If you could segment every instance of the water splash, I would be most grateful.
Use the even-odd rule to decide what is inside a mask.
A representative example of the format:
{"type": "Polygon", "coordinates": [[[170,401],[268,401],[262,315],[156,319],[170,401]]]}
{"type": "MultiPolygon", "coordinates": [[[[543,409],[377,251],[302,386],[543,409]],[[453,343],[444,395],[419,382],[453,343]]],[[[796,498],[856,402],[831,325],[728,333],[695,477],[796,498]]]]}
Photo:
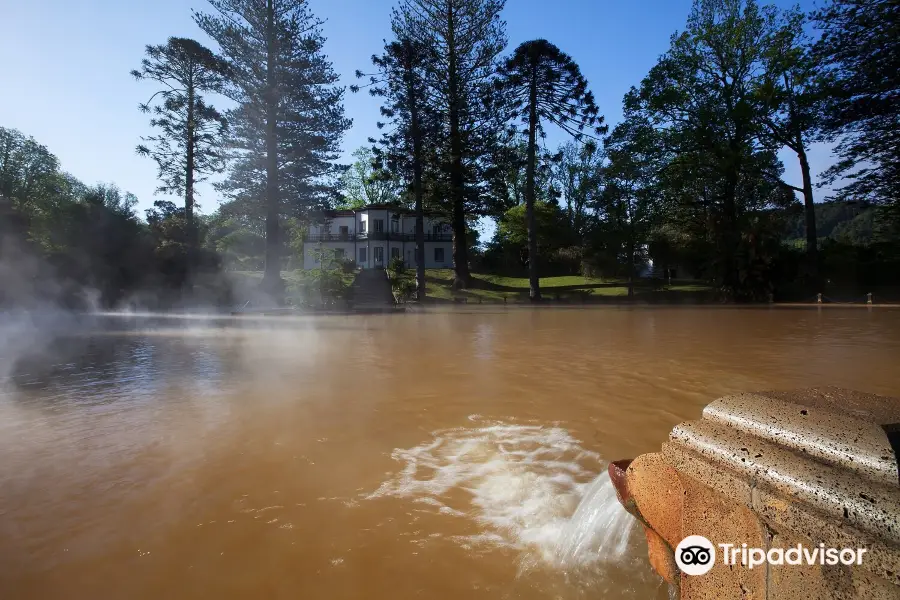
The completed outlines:
{"type": "Polygon", "coordinates": [[[481,528],[477,534],[450,538],[467,548],[500,546],[523,551],[523,568],[530,568],[535,561],[545,566],[565,570],[619,561],[626,555],[634,522],[617,501],[612,484],[605,472],[606,464],[599,455],[586,449],[563,428],[485,422],[474,416],[469,419],[480,426],[441,430],[433,433],[433,439],[413,448],[395,450],[391,456],[404,467],[367,498],[402,497],[411,499],[426,510],[451,517],[473,519],[481,528]]]}
{"type": "Polygon", "coordinates": [[[575,512],[560,532],[557,548],[555,549],[556,559],[559,564],[577,566],[592,562],[597,554],[607,560],[617,560],[622,558],[627,552],[634,521],[623,509],[617,499],[615,489],[607,473],[605,472],[596,478],[584,495],[575,512]]]}

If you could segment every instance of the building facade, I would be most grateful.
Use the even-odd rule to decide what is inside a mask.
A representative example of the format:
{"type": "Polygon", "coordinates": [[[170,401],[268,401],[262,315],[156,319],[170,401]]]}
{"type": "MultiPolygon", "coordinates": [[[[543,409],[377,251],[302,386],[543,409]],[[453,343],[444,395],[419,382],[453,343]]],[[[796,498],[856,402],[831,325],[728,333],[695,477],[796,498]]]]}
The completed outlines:
{"type": "MultiPolygon", "coordinates": [[[[320,249],[333,251],[338,259],[353,259],[362,269],[385,268],[393,258],[401,257],[408,268],[416,268],[415,243],[415,214],[411,211],[394,206],[370,205],[357,210],[344,210],[328,212],[319,223],[311,225],[304,241],[304,269],[318,268],[321,257],[320,249]]],[[[452,268],[452,230],[445,217],[427,212],[424,220],[425,232],[425,268],[452,268]]]]}

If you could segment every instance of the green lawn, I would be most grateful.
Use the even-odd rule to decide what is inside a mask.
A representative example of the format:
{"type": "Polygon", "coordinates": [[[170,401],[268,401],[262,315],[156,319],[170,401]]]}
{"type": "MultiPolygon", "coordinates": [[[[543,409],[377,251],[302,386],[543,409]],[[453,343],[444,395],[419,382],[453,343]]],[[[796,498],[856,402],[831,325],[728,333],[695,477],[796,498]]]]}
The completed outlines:
{"type": "MultiPolygon", "coordinates": [[[[526,277],[508,277],[483,273],[473,273],[469,289],[457,291],[452,289],[454,274],[453,269],[428,269],[426,273],[428,297],[438,300],[451,300],[455,298],[466,298],[470,301],[495,302],[523,302],[528,300],[529,281],[526,277]]],[[[541,277],[540,282],[542,294],[546,300],[579,301],[592,297],[628,297],[628,288],[626,282],[621,279],[588,278],[580,276],[541,277]]],[[[680,293],[709,291],[709,286],[699,282],[673,282],[673,285],[664,287],[663,293],[680,293]]],[[[638,296],[654,292],[649,281],[642,280],[635,283],[635,292],[638,296]]]]}
{"type": "Polygon", "coordinates": [[[712,289],[710,285],[699,283],[676,283],[665,288],[669,291],[688,292],[706,292],[712,289]]]}
{"type": "MultiPolygon", "coordinates": [[[[561,276],[540,278],[540,284],[542,288],[566,287],[579,287],[617,283],[622,283],[616,280],[607,280],[596,278],[588,278],[580,276],[561,276]]],[[[529,285],[528,277],[511,277],[482,273],[473,273],[472,278],[490,285],[508,288],[518,288],[527,289],[529,285]]],[[[443,281],[452,282],[455,272],[451,269],[427,269],[427,277],[443,281]]]]}
{"type": "Polygon", "coordinates": [[[503,302],[505,296],[511,301],[522,293],[505,293],[492,290],[476,289],[471,289],[460,291],[454,291],[451,287],[452,280],[447,282],[434,280],[429,278],[426,282],[426,290],[428,298],[443,300],[451,300],[455,298],[469,298],[476,301],[480,299],[485,302],[503,302]]]}
{"type": "MultiPolygon", "coordinates": [[[[468,290],[454,291],[452,287],[454,273],[452,269],[428,269],[426,273],[427,285],[427,293],[429,297],[442,300],[450,300],[454,298],[466,298],[488,302],[494,302],[526,300],[528,296],[529,282],[525,277],[517,278],[481,273],[473,273],[471,285],[468,290]]],[[[577,276],[562,276],[558,277],[541,278],[540,283],[543,294],[550,300],[558,296],[562,299],[579,299],[586,294],[602,296],[627,296],[627,287],[621,285],[622,281],[596,279],[577,276]]]]}
{"type": "MultiPolygon", "coordinates": [[[[609,283],[599,279],[595,279],[578,276],[563,276],[559,277],[540,278],[540,286],[543,288],[566,287],[571,287],[609,283]]],[[[529,281],[526,277],[517,278],[486,274],[473,274],[473,277],[482,281],[499,286],[513,288],[522,288],[527,289],[529,286],[529,281]]]]}
{"type": "MultiPolygon", "coordinates": [[[[508,277],[484,273],[473,273],[470,289],[457,291],[452,289],[454,274],[453,269],[427,269],[426,274],[426,287],[428,297],[435,300],[451,301],[455,298],[466,298],[471,302],[524,302],[528,300],[529,281],[526,277],[508,277]]],[[[546,300],[580,301],[589,296],[614,297],[627,297],[628,289],[623,280],[591,278],[576,276],[542,277],[540,283],[542,292],[546,300]]],[[[281,272],[286,282],[289,296],[298,293],[304,281],[304,270],[281,272]]],[[[263,273],[258,271],[237,271],[228,273],[240,284],[251,287],[261,282],[263,273]]],[[[709,290],[709,286],[693,282],[681,282],[665,288],[669,292],[700,292],[709,290]]],[[[651,291],[647,282],[639,282],[636,286],[636,295],[651,291]]],[[[344,275],[348,283],[352,283],[355,273],[344,275]]],[[[408,271],[411,276],[415,271],[408,271]]]]}

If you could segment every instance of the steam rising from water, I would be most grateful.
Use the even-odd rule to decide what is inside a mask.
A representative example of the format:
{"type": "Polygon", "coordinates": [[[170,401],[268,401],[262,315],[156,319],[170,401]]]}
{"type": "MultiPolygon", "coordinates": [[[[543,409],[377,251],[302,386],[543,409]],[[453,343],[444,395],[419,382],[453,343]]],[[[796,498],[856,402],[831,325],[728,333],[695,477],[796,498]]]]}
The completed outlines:
{"type": "Polygon", "coordinates": [[[613,486],[605,472],[605,465],[598,454],[585,449],[563,428],[492,423],[472,428],[456,428],[434,432],[434,439],[414,448],[395,450],[391,456],[405,467],[368,497],[406,497],[446,515],[474,518],[488,533],[455,538],[466,547],[493,544],[525,551],[524,565],[533,560],[562,570],[620,561],[627,552],[633,520],[617,502],[613,486]]]}

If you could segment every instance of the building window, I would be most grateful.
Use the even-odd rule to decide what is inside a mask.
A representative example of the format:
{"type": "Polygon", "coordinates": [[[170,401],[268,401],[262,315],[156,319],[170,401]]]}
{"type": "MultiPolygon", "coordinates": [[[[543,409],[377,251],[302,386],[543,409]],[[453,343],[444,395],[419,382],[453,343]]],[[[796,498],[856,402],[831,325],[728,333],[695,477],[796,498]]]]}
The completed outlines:
{"type": "Polygon", "coordinates": [[[361,220],[360,223],[359,227],[359,231],[362,233],[366,233],[366,227],[367,223],[365,220],[361,220]]]}
{"type": "Polygon", "coordinates": [[[394,233],[399,233],[399,226],[400,224],[398,219],[392,219],[391,222],[391,232],[394,233]]]}
{"type": "Polygon", "coordinates": [[[374,248],[374,260],[376,264],[383,264],[384,260],[384,248],[379,246],[374,248]]]}
{"type": "Polygon", "coordinates": [[[346,255],[345,253],[345,249],[341,248],[336,248],[334,251],[335,255],[335,259],[339,261],[343,261],[344,260],[346,255]]]}
{"type": "Polygon", "coordinates": [[[433,234],[434,236],[438,236],[442,233],[443,229],[443,225],[439,224],[435,224],[434,226],[433,224],[433,234]]]}
{"type": "Polygon", "coordinates": [[[345,239],[348,237],[349,233],[349,227],[347,226],[339,226],[339,233],[340,237],[345,239]]]}
{"type": "Polygon", "coordinates": [[[445,252],[444,248],[434,248],[434,259],[436,263],[443,263],[445,259],[445,252]]]}
{"type": "Polygon", "coordinates": [[[392,247],[391,250],[391,259],[400,258],[401,253],[400,252],[400,248],[398,247],[392,247]]]}
{"type": "Polygon", "coordinates": [[[367,248],[360,248],[359,251],[359,262],[362,263],[366,263],[367,261],[367,248]]]}
{"type": "Polygon", "coordinates": [[[377,233],[383,233],[384,231],[384,220],[382,219],[375,219],[374,222],[374,232],[377,233]]]}

